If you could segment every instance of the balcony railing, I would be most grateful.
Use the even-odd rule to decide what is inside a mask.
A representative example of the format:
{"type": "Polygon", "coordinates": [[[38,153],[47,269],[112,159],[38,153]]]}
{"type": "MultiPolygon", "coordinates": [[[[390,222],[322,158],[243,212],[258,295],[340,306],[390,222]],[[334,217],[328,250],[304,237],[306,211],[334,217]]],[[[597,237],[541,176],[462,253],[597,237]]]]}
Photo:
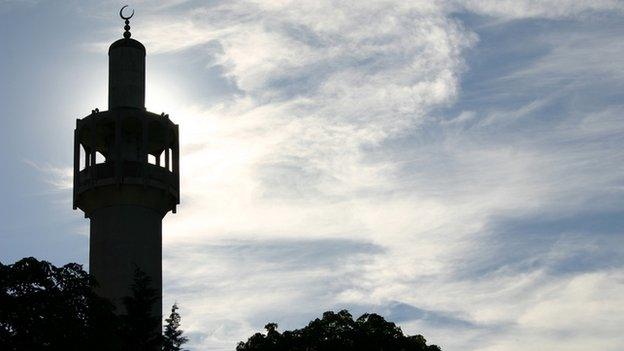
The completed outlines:
{"type": "Polygon", "coordinates": [[[176,174],[163,167],[147,163],[139,162],[126,161],[117,163],[113,162],[108,162],[92,165],[82,170],[78,174],[77,189],[77,194],[96,186],[116,184],[145,184],[159,187],[172,192],[177,198],[178,192],[176,174]],[[116,166],[122,167],[117,171],[116,166]]]}

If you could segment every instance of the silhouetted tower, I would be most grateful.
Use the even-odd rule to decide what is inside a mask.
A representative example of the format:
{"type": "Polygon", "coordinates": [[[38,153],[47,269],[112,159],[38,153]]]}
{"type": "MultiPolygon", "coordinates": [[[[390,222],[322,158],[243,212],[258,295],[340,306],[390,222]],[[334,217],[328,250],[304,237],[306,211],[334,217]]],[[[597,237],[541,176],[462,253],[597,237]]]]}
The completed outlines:
{"type": "MultiPolygon", "coordinates": [[[[179,203],[179,150],[178,127],[164,114],[159,115],[146,111],[144,104],[145,96],[145,46],[130,37],[128,17],[122,16],[123,7],[120,14],[126,21],[124,38],[116,41],[109,48],[109,84],[108,111],[95,110],[89,115],[76,121],[74,148],[74,182],[73,205],[74,209],[80,208],[90,220],[90,240],[89,269],[99,283],[98,294],[110,299],[123,311],[121,299],[127,296],[137,267],[151,277],[153,286],[162,297],[162,220],[170,209],[174,214],[179,203]]],[[[155,313],[162,314],[162,298],[159,298],[155,313]]]]}

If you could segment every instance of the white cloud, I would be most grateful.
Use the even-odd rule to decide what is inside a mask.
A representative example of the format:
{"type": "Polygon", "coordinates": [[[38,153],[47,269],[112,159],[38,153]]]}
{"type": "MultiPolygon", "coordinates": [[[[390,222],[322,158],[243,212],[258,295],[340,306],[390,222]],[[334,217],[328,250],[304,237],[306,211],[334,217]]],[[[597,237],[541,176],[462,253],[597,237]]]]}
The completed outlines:
{"type": "MultiPolygon", "coordinates": [[[[173,267],[166,276],[184,276],[191,293],[175,290],[194,311],[187,315],[190,331],[212,330],[202,346],[228,348],[260,324],[252,318],[290,320],[288,316],[353,304],[381,304],[398,300],[423,308],[461,313],[489,330],[464,330],[456,340],[424,323],[405,324],[409,331],[433,335],[432,341],[447,345],[449,350],[476,347],[470,340],[481,336],[478,347],[514,350],[509,341],[520,335],[531,339],[530,344],[562,342],[558,336],[534,331],[544,291],[560,288],[569,300],[582,304],[595,299],[580,296],[573,286],[574,277],[556,280],[539,269],[516,272],[503,266],[496,272],[470,281],[455,281],[456,265],[489,241],[488,224],[492,218],[512,214],[520,216],[579,207],[601,187],[614,185],[619,175],[609,171],[610,160],[597,144],[557,149],[552,140],[574,140],[588,129],[583,121],[535,138],[531,143],[521,135],[491,135],[540,112],[566,93],[535,100],[515,109],[463,113],[455,122],[436,125],[433,109],[451,105],[457,98],[460,77],[465,69],[462,54],[477,43],[477,36],[448,14],[450,7],[424,2],[407,5],[391,3],[260,2],[224,4],[188,12],[181,24],[191,31],[188,42],[158,26],[178,19],[164,17],[147,30],[147,43],[155,43],[157,52],[172,52],[207,43],[220,47],[208,64],[219,65],[244,94],[219,105],[174,111],[183,128],[182,140],[190,151],[184,156],[183,205],[179,214],[167,219],[166,251],[183,244],[189,267],[180,264],[180,258],[165,261],[173,267]],[[272,267],[261,257],[233,264],[227,254],[192,256],[199,245],[238,239],[260,247],[266,240],[289,240],[293,238],[316,240],[344,238],[373,243],[385,249],[354,270],[350,264],[339,270],[317,267],[312,257],[307,267],[272,267]],[[574,174],[580,163],[592,158],[602,175],[586,167],[574,174]],[[193,283],[208,280],[204,292],[193,290],[193,283]],[[427,129],[440,128],[440,135],[426,139],[427,129]],[[407,144],[393,149],[387,146],[407,139],[407,144]],[[218,327],[231,324],[239,333],[218,327]],[[497,325],[515,325],[490,332],[497,325]],[[579,187],[590,191],[574,194],[579,187]]],[[[546,12],[555,5],[530,7],[526,4],[466,3],[465,8],[482,14],[511,18],[574,16],[589,11],[616,8],[618,4],[606,3],[563,6],[552,13],[546,12]]],[[[573,46],[558,48],[558,42],[550,42],[558,51],[520,74],[535,79],[537,72],[555,66],[573,46]]],[[[552,305],[552,317],[566,310],[564,306],[552,305]]],[[[620,123],[605,117],[610,129],[620,123]]]]}
{"type": "MultiPolygon", "coordinates": [[[[453,15],[462,10],[502,20],[534,18],[576,18],[596,12],[621,11],[622,3],[613,1],[328,2],[270,1],[217,3],[200,7],[177,1],[158,4],[137,27],[150,55],[195,55],[206,58],[206,67],[217,67],[240,91],[212,106],[161,90],[154,97],[181,126],[183,194],[180,212],[165,219],[165,257],[166,299],[181,302],[185,330],[194,336],[195,348],[229,349],[264,323],[274,319],[292,328],[326,309],[356,305],[383,306],[394,300],[429,310],[458,315],[479,327],[448,330],[417,319],[402,324],[407,332],[423,334],[446,350],[469,349],[516,350],[518,345],[570,349],[600,345],[605,349],[619,349],[624,341],[614,337],[622,318],[610,316],[609,309],[622,303],[613,292],[621,290],[621,268],[556,275],[544,267],[568,257],[584,243],[539,248],[536,242],[521,259],[497,257],[495,240],[502,240],[493,224],[499,218],[561,217],[570,212],[610,205],[593,203],[604,193],[621,193],[621,143],[613,141],[624,129],[621,106],[597,106],[590,112],[569,113],[559,124],[550,108],[563,100],[572,105],[581,86],[573,84],[549,94],[529,94],[546,82],[557,88],[572,75],[590,81],[620,78],[617,61],[624,48],[582,30],[566,38],[552,34],[540,40],[550,50],[536,60],[508,71],[491,83],[499,95],[527,94],[530,98],[508,106],[469,106],[445,121],[439,115],[462,98],[461,78],[468,69],[464,55],[479,44],[477,35],[453,15]],[[595,336],[564,338],[584,328],[595,336]],[[592,317],[602,323],[592,327],[592,317]]],[[[34,165],[37,169],[56,174],[55,187],[70,188],[68,169],[34,165]]],[[[529,232],[514,235],[502,255],[514,250],[529,232]]]]}

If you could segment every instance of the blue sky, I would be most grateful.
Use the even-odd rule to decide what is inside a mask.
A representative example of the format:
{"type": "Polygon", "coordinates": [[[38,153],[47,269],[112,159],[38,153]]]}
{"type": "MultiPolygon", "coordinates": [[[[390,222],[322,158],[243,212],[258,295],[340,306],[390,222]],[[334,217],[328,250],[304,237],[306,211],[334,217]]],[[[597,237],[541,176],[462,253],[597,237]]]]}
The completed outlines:
{"type": "MultiPolygon", "coordinates": [[[[407,333],[420,333],[446,350],[620,350],[624,348],[624,215],[623,211],[624,169],[624,3],[617,1],[550,0],[414,1],[163,1],[132,2],[137,14],[131,23],[133,36],[147,46],[147,108],[157,113],[165,111],[181,126],[182,160],[182,202],[178,213],[164,220],[165,305],[178,300],[193,350],[228,350],[272,320],[283,329],[299,327],[325,310],[347,308],[355,313],[378,312],[399,323],[407,333]]],[[[0,78],[0,111],[3,123],[0,133],[1,192],[6,202],[0,214],[0,259],[5,263],[30,255],[60,263],[88,261],[88,221],[71,208],[72,135],[75,122],[96,107],[106,109],[107,46],[121,36],[123,24],[116,15],[121,3],[93,1],[4,1],[0,1],[0,78]]]]}

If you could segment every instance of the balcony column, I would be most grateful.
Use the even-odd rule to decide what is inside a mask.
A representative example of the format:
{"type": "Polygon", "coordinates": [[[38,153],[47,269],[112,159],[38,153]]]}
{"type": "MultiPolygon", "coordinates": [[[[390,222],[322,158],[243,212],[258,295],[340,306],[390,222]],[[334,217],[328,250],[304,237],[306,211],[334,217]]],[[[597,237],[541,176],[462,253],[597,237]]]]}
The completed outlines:
{"type": "Polygon", "coordinates": [[[79,124],[78,119],[76,123],[76,128],[74,131],[74,171],[73,176],[74,174],[73,181],[73,209],[75,210],[77,209],[76,202],[76,197],[78,186],[78,180],[80,168],[80,153],[79,130],[79,124]]]}
{"type": "Polygon", "coordinates": [[[90,121],[91,146],[90,154],[91,160],[91,181],[94,182],[97,176],[96,167],[95,168],[96,162],[96,142],[97,144],[96,137],[96,122],[94,118],[91,118],[90,121]]]}
{"type": "Polygon", "coordinates": [[[170,147],[170,137],[169,130],[166,129],[165,132],[165,146],[164,150],[165,154],[165,168],[168,170],[166,171],[170,171],[170,157],[169,153],[170,147]]]}
{"type": "MultiPolygon", "coordinates": [[[[174,175],[176,189],[180,189],[179,162],[179,126],[175,124],[174,129],[174,138],[172,150],[173,164],[172,166],[174,175]]],[[[176,213],[176,206],[174,206],[171,213],[176,213]]],[[[179,198],[179,192],[178,195],[179,198]]]]}

